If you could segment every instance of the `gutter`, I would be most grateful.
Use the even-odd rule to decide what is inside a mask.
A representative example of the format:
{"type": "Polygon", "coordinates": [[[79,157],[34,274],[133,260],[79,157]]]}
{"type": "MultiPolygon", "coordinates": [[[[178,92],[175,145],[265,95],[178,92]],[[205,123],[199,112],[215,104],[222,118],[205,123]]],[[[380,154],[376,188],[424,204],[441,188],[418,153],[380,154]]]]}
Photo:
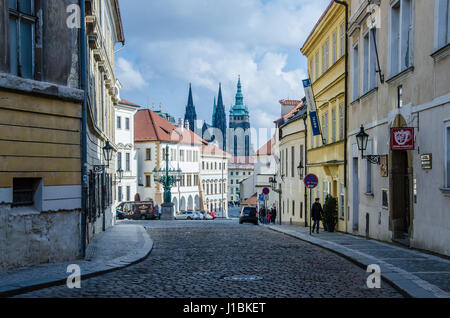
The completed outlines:
{"type": "Polygon", "coordinates": [[[84,95],[82,109],[82,122],[81,137],[82,155],[81,161],[82,179],[81,208],[80,237],[81,242],[80,249],[80,253],[83,258],[85,257],[86,249],[86,227],[87,205],[88,182],[87,167],[87,81],[86,48],[87,50],[86,41],[85,7],[85,0],[80,0],[81,29],[80,36],[81,74],[81,88],[84,92],[84,95]]]}

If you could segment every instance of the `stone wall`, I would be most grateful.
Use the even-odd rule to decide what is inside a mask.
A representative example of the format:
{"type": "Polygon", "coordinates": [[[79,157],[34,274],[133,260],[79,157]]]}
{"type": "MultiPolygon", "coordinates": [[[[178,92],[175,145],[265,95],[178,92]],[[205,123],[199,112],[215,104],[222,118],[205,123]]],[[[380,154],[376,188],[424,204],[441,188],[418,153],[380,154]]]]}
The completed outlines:
{"type": "Polygon", "coordinates": [[[52,212],[40,212],[28,207],[15,208],[11,209],[9,205],[0,205],[0,270],[6,269],[40,264],[52,262],[59,262],[70,261],[79,258],[80,240],[80,211],[52,212]]]}

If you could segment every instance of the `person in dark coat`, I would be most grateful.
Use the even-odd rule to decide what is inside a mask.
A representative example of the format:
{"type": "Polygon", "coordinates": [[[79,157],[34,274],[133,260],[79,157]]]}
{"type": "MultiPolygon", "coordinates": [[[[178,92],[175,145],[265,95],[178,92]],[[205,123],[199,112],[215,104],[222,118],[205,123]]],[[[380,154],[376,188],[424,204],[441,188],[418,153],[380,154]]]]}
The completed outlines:
{"type": "Polygon", "coordinates": [[[323,211],[322,207],[320,203],[320,199],[316,197],[315,202],[312,206],[311,216],[313,221],[312,233],[316,227],[317,225],[317,233],[319,233],[319,228],[320,220],[322,219],[322,215],[323,211]]]}
{"type": "Polygon", "coordinates": [[[275,223],[276,217],[276,208],[273,207],[272,210],[272,215],[271,219],[272,223],[275,223]]]}

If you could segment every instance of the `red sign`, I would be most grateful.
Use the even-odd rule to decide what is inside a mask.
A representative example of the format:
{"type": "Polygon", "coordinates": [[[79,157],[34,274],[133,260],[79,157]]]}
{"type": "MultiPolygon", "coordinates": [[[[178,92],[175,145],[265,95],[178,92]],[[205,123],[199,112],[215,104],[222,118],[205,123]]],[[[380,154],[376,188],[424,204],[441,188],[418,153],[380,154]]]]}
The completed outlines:
{"type": "Polygon", "coordinates": [[[317,187],[318,183],[318,177],[316,175],[312,174],[308,174],[304,179],[305,186],[310,189],[317,187]]]}
{"type": "Polygon", "coordinates": [[[394,150],[414,150],[414,128],[391,128],[391,149],[394,150]]]}

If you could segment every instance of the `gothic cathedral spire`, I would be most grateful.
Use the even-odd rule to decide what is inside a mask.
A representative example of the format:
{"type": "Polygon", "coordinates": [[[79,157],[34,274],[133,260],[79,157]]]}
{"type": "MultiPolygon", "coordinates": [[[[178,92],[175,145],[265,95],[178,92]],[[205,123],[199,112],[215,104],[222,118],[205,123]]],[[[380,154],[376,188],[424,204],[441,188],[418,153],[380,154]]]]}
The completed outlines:
{"type": "Polygon", "coordinates": [[[218,129],[222,132],[222,136],[221,137],[222,141],[219,141],[220,145],[219,145],[221,149],[225,151],[226,149],[226,132],[227,122],[225,112],[225,108],[223,102],[221,86],[220,82],[219,84],[219,90],[218,95],[217,106],[215,103],[214,108],[213,115],[212,126],[218,129]]]}
{"type": "Polygon", "coordinates": [[[192,131],[194,131],[195,127],[195,122],[197,119],[197,117],[195,107],[193,101],[191,84],[190,82],[189,86],[189,90],[188,103],[187,103],[185,115],[184,119],[185,123],[187,120],[189,124],[189,129],[192,131]]]}

